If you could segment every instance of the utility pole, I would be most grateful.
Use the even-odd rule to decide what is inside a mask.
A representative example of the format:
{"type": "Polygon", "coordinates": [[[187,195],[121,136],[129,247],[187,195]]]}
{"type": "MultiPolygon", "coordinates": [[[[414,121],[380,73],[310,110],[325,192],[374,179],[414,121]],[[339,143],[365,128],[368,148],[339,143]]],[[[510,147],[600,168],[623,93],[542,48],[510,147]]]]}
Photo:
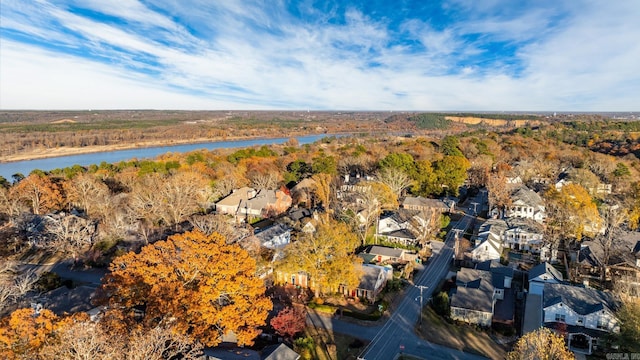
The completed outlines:
{"type": "MultiPolygon", "coordinates": [[[[420,302],[419,319],[419,324],[421,327],[422,323],[422,318],[423,300],[423,289],[427,289],[429,287],[427,286],[417,285],[413,285],[420,289],[420,296],[417,297],[420,298],[420,302]]],[[[416,299],[417,301],[417,298],[416,299]]]]}
{"type": "Polygon", "coordinates": [[[471,202],[472,206],[473,204],[474,210],[474,216],[477,216],[477,205],[479,205],[479,203],[475,202],[471,202]]]}

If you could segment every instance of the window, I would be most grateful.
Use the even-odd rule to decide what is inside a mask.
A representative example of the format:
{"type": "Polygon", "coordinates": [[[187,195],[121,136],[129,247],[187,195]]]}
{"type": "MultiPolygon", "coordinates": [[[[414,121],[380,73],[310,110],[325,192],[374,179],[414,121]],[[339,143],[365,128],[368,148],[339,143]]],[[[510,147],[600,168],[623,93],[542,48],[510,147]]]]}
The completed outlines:
{"type": "Polygon", "coordinates": [[[585,317],[581,316],[577,318],[577,323],[578,325],[582,325],[584,322],[584,318],[585,317]]]}
{"type": "Polygon", "coordinates": [[[560,314],[556,313],[555,316],[555,320],[556,322],[560,322],[564,323],[566,319],[566,318],[565,314],[560,314]]]}
{"type": "Polygon", "coordinates": [[[599,317],[597,323],[597,328],[600,329],[607,329],[607,321],[603,317],[599,317]]]}

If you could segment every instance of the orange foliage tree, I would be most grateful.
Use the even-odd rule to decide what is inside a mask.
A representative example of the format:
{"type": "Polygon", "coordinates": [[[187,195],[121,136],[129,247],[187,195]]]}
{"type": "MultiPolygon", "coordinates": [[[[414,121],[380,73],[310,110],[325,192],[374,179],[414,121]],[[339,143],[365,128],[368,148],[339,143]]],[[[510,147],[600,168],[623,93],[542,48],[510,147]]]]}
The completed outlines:
{"type": "Polygon", "coordinates": [[[35,314],[34,310],[29,308],[23,308],[15,311],[9,316],[0,321],[0,358],[7,359],[14,359],[27,358],[32,354],[36,354],[55,333],[58,317],[52,312],[48,310],[41,310],[39,314],[35,314]]]}
{"type": "Polygon", "coordinates": [[[221,342],[221,337],[231,331],[236,335],[239,344],[252,344],[253,340],[259,333],[258,327],[265,324],[268,311],[272,309],[272,302],[264,296],[265,288],[262,280],[256,276],[256,264],[246,251],[234,244],[227,244],[225,238],[218,234],[207,236],[199,232],[187,232],[143,247],[139,254],[129,253],[115,259],[111,265],[111,273],[105,277],[97,302],[118,309],[123,309],[124,321],[133,324],[139,320],[144,327],[149,329],[159,326],[169,326],[179,333],[187,334],[208,346],[214,346],[221,342]],[[134,309],[142,310],[144,314],[136,316],[134,309]]]}
{"type": "Polygon", "coordinates": [[[28,204],[31,208],[34,214],[41,214],[46,213],[52,210],[59,209],[62,205],[64,200],[58,185],[52,182],[50,178],[43,174],[33,173],[20,181],[17,185],[12,188],[12,193],[15,197],[19,198],[28,204]]]}

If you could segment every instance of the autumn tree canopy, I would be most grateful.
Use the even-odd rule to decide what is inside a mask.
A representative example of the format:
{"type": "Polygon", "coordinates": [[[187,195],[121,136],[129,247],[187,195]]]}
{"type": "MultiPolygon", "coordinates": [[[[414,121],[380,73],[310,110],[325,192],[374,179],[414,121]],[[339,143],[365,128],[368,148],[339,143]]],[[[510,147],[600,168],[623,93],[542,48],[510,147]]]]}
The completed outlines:
{"type": "Polygon", "coordinates": [[[359,268],[360,258],[354,255],[353,251],[359,244],[358,239],[345,223],[330,220],[321,224],[315,234],[308,234],[289,246],[285,250],[285,256],[278,265],[281,270],[292,272],[304,271],[309,275],[311,283],[317,297],[326,292],[337,291],[341,284],[353,289],[359,282],[359,268]]]}
{"type": "Polygon", "coordinates": [[[573,360],[575,355],[566,347],[564,338],[548,329],[544,327],[529,333],[523,336],[519,339],[511,352],[507,356],[507,360],[528,360],[532,359],[541,360],[573,360]]]}
{"type": "Polygon", "coordinates": [[[110,267],[111,273],[106,276],[97,302],[115,309],[123,309],[123,321],[130,323],[136,323],[134,309],[143,311],[141,322],[145,328],[150,329],[159,326],[170,326],[180,333],[187,334],[209,346],[216,346],[224,335],[232,331],[236,336],[239,344],[252,344],[253,340],[259,333],[258,327],[265,324],[267,313],[272,307],[272,302],[264,296],[265,288],[262,280],[256,276],[256,264],[246,251],[234,244],[227,244],[224,238],[218,234],[207,236],[199,232],[187,232],[143,247],[139,254],[131,252],[115,259],[110,267]]]}

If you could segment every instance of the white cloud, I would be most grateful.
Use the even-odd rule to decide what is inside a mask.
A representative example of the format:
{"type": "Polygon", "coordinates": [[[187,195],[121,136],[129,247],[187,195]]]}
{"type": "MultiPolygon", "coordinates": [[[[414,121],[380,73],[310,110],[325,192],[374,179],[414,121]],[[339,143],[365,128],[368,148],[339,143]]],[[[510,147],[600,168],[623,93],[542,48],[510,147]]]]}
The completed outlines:
{"type": "Polygon", "coordinates": [[[394,42],[397,33],[390,29],[387,20],[374,19],[353,8],[346,10],[344,25],[322,21],[322,26],[291,17],[281,3],[269,4],[239,1],[155,3],[173,16],[161,14],[135,0],[128,0],[119,7],[96,0],[82,2],[82,6],[127,20],[131,25],[122,28],[69,12],[65,7],[33,6],[34,16],[28,20],[29,6],[9,1],[11,11],[2,13],[2,26],[69,47],[82,47],[102,60],[64,54],[3,38],[0,47],[0,108],[152,108],[207,109],[288,108],[307,109],[506,110],[638,110],[640,89],[637,62],[640,57],[638,7],[631,3],[613,5],[594,3],[573,7],[563,22],[551,26],[552,9],[521,11],[512,18],[495,15],[496,6],[482,8],[479,16],[452,24],[444,30],[437,30],[424,20],[408,19],[399,27],[427,49],[416,53],[415,47],[394,42]],[[514,58],[505,58],[504,63],[515,62],[522,68],[518,73],[502,65],[501,53],[485,55],[478,46],[485,40],[524,43],[514,58]],[[146,68],[160,73],[152,77],[130,69],[146,68]],[[489,68],[473,61],[475,57],[493,61],[489,68]],[[479,39],[471,41],[464,36],[479,33],[479,39]],[[147,65],[145,58],[151,57],[157,64],[147,65]],[[84,43],[77,42],[77,36],[89,40],[84,43]],[[197,36],[186,30],[186,23],[197,36]],[[461,58],[469,63],[457,65],[461,58]],[[169,38],[174,45],[165,45],[169,38]]]}

